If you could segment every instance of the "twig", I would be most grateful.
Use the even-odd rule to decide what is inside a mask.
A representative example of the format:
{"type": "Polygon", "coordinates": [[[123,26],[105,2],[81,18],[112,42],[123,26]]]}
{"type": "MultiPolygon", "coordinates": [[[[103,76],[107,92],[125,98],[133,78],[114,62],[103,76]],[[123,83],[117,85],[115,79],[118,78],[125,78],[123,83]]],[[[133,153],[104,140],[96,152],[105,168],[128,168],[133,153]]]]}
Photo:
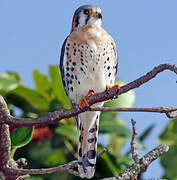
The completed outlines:
{"type": "MultiPolygon", "coordinates": [[[[45,116],[38,118],[16,118],[12,116],[5,116],[2,118],[3,115],[0,108],[0,123],[5,123],[10,125],[23,126],[31,126],[53,124],[64,118],[69,118],[74,116],[80,113],[84,112],[88,110],[88,108],[83,102],[82,107],[83,107],[82,111],[78,106],[73,107],[73,108],[68,110],[64,109],[61,109],[57,111],[50,113],[46,116],[45,116]]],[[[137,88],[141,85],[145,83],[156,76],[159,73],[165,70],[169,70],[172,71],[177,74],[177,68],[175,65],[167,64],[161,64],[153,69],[153,70],[149,72],[145,75],[125,85],[120,88],[119,92],[116,91],[118,90],[114,88],[108,91],[102,92],[103,93],[98,93],[91,96],[87,97],[87,100],[90,105],[90,106],[96,103],[105,101],[113,98],[115,95],[125,93],[132,89],[137,88]]],[[[4,103],[2,99],[2,97],[0,103],[4,103]]]]}
{"type": "MultiPolygon", "coordinates": [[[[9,174],[15,175],[19,175],[34,174],[32,175],[37,174],[48,174],[56,172],[61,172],[65,171],[76,176],[79,176],[79,173],[73,169],[76,167],[77,167],[77,162],[76,160],[71,162],[70,162],[63,165],[61,165],[51,168],[34,169],[27,169],[11,168],[5,168],[5,172],[9,174]]],[[[97,157],[99,157],[105,153],[106,151],[105,147],[103,150],[97,153],[97,157]]]]}
{"type": "Polygon", "coordinates": [[[170,112],[177,111],[177,107],[160,107],[144,108],[126,108],[110,107],[91,107],[90,106],[89,111],[106,111],[104,112],[111,111],[127,112],[151,112],[160,113],[164,113],[168,116],[166,117],[172,118],[177,117],[177,113],[173,113],[173,114],[170,112]]]}
{"type": "Polygon", "coordinates": [[[18,180],[19,180],[30,177],[30,175],[25,175],[18,177],[18,180]]]}
{"type": "MultiPolygon", "coordinates": [[[[72,162],[62,165],[57,166],[52,168],[48,168],[36,169],[27,169],[11,168],[5,168],[5,172],[9,174],[16,175],[20,175],[18,176],[29,174],[48,174],[56,172],[60,172],[67,171],[70,173],[72,172],[71,170],[75,168],[76,166],[77,168],[77,161],[72,161],[72,162]]],[[[74,171],[73,172],[74,175],[79,176],[79,174],[74,171]]]]}
{"type": "Polygon", "coordinates": [[[104,148],[103,150],[97,153],[97,157],[99,157],[103,155],[107,150],[104,148]]]}
{"type": "Polygon", "coordinates": [[[133,160],[137,163],[138,163],[140,159],[140,155],[139,155],[137,146],[136,141],[137,132],[136,127],[136,120],[135,122],[132,118],[131,120],[133,133],[132,135],[131,146],[131,151],[133,160]]]}
{"type": "Polygon", "coordinates": [[[177,116],[177,112],[175,113],[166,112],[166,116],[170,118],[176,118],[177,116]]]}

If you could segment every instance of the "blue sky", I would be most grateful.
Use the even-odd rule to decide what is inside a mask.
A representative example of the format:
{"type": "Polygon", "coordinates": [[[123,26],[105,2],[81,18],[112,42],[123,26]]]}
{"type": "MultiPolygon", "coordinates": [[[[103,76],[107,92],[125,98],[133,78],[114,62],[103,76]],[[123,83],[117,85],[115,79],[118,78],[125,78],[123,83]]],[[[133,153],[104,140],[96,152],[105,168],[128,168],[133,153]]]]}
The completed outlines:
{"type": "MultiPolygon", "coordinates": [[[[177,13],[176,9],[177,5],[177,1],[173,0],[150,0],[146,1],[142,0],[110,0],[104,1],[94,0],[90,1],[80,0],[74,1],[68,0],[62,1],[54,0],[50,1],[44,0],[17,0],[13,1],[7,0],[0,0],[0,73],[7,70],[19,72],[27,86],[33,87],[32,74],[33,69],[37,68],[43,73],[48,74],[48,64],[59,64],[60,49],[65,38],[70,32],[72,17],[75,9],[84,4],[95,4],[100,6],[102,10],[103,20],[103,26],[112,36],[116,43],[119,56],[119,63],[118,78],[127,82],[129,82],[151,70],[155,66],[166,62],[177,65],[177,13]]],[[[171,106],[176,106],[177,78],[174,73],[168,71],[158,75],[155,79],[135,90],[136,96],[136,107],[171,106]]],[[[151,124],[154,123],[156,126],[152,134],[145,143],[148,149],[140,154],[143,154],[157,145],[157,138],[169,120],[165,115],[148,113],[122,113],[122,116],[130,126],[130,118],[134,118],[137,122],[138,133],[140,133],[151,124]]],[[[159,177],[163,171],[156,160],[149,168],[145,175],[146,178],[155,177],[159,177]]]]}

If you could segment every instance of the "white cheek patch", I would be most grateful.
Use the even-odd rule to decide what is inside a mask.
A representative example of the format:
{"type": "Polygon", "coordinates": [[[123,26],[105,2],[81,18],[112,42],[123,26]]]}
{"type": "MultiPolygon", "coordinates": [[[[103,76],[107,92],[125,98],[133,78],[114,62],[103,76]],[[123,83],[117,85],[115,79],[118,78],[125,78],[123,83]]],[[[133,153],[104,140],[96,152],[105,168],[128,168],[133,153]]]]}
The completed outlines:
{"type": "Polygon", "coordinates": [[[79,20],[78,28],[79,27],[81,27],[85,25],[85,23],[86,17],[82,14],[81,13],[79,20]]]}

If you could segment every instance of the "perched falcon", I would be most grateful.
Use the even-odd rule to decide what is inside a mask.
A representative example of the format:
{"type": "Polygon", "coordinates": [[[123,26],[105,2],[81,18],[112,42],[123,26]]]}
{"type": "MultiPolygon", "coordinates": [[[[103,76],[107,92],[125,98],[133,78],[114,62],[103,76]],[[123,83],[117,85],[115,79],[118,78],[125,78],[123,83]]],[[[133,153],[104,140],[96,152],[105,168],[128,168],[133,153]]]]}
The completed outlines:
{"type": "MultiPolygon", "coordinates": [[[[75,12],[73,17],[71,33],[69,35],[65,40],[61,50],[60,64],[60,68],[62,75],[63,84],[67,95],[69,99],[72,106],[78,104],[82,108],[81,104],[83,99],[87,105],[86,96],[93,92],[98,93],[114,87],[119,89],[119,87],[114,85],[114,83],[117,71],[117,66],[118,60],[114,41],[110,35],[101,27],[102,19],[101,9],[97,6],[89,5],[85,5],[78,8],[75,12]]],[[[78,170],[81,178],[91,178],[94,174],[95,170],[96,158],[97,141],[100,112],[84,112],[75,117],[79,133],[78,148],[78,170]]],[[[103,106],[103,103],[98,103],[92,106],[99,107],[103,106]]]]}

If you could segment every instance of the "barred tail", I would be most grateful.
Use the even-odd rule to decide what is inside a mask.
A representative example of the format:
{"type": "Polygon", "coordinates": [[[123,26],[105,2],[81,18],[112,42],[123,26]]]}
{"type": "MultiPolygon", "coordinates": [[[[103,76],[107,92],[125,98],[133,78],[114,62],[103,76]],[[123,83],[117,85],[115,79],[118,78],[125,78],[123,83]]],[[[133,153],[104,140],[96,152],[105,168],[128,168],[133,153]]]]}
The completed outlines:
{"type": "Polygon", "coordinates": [[[89,178],[93,177],[95,172],[96,158],[97,145],[98,129],[100,112],[86,112],[79,115],[79,135],[78,154],[78,170],[80,174],[80,177],[85,178],[89,178]]]}

